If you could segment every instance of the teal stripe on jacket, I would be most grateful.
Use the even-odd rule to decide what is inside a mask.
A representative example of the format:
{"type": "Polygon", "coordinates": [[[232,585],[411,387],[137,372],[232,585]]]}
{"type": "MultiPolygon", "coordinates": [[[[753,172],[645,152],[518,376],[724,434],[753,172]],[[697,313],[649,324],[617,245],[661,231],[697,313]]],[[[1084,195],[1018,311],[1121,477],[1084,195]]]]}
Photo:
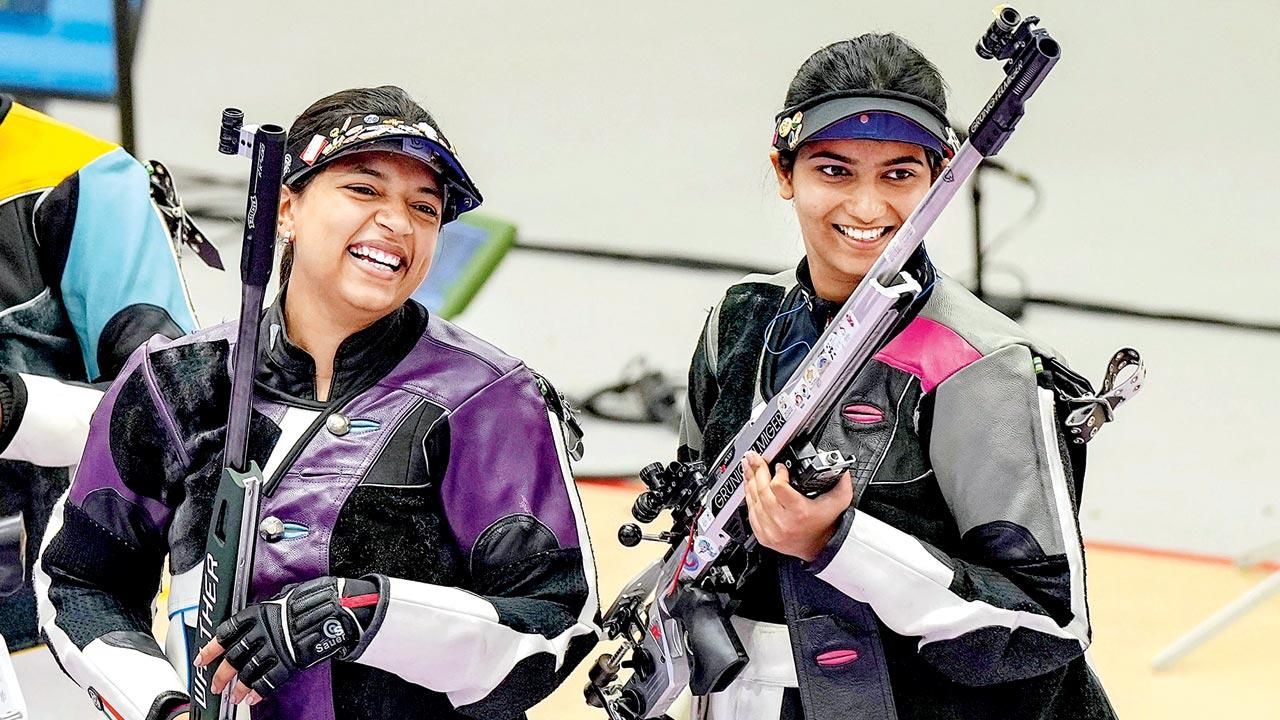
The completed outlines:
{"type": "Polygon", "coordinates": [[[148,171],[123,149],[117,149],[92,161],[79,171],[79,189],[75,221],[69,253],[61,281],[62,300],[77,334],[90,380],[99,376],[97,345],[106,323],[122,309],[134,304],[151,304],[165,309],[184,333],[194,331],[196,324],[167,231],[150,198],[148,171]]]}

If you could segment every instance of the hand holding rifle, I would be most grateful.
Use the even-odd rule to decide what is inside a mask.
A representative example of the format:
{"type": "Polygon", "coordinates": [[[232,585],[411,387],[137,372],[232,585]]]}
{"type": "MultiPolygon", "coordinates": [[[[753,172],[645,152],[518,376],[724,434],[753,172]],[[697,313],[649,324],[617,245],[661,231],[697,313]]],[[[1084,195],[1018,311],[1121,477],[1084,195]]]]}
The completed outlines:
{"type": "Polygon", "coordinates": [[[814,498],[807,497],[792,486],[789,472],[784,464],[778,463],[771,474],[767,461],[757,453],[751,451],[743,459],[749,523],[759,544],[780,553],[812,562],[831,539],[841,516],[853,505],[854,495],[852,479],[847,471],[831,490],[814,498]]]}

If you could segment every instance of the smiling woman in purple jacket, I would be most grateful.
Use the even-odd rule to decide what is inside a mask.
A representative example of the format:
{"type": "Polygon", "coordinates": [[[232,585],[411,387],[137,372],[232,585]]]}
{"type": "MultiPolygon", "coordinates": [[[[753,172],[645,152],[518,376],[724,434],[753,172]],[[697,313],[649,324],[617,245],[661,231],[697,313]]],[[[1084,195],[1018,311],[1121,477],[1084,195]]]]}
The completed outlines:
{"type": "Polygon", "coordinates": [[[427,274],[441,225],[479,205],[481,197],[432,117],[396,87],[346,90],[319,100],[290,129],[279,223],[286,246],[280,295],[264,316],[249,451],[267,477],[249,608],[218,630],[219,642],[195,648],[196,611],[211,503],[221,470],[230,381],[227,367],[236,327],[226,324],[171,342],[152,342],[134,354],[96,412],[77,477],[54,512],[38,572],[41,623],[63,668],[109,716],[131,720],[183,718],[190,665],[218,664],[214,689],[234,682],[234,700],[251,703],[254,719],[517,717],[551,691],[597,640],[598,601],[591,551],[566,457],[561,405],[554,390],[519,361],[433,315],[408,297],[427,274]],[[152,606],[166,554],[172,575],[166,649],[151,636],[152,606]],[[334,638],[329,643],[294,643],[312,632],[334,638]]]}

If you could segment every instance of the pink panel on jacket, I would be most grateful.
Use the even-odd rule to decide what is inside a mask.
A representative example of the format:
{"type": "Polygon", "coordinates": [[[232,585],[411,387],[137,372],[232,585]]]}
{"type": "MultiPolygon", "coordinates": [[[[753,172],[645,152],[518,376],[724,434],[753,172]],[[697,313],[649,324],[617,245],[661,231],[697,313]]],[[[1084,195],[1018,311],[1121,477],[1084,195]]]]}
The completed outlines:
{"type": "Polygon", "coordinates": [[[952,375],[983,356],[956,332],[938,322],[922,317],[917,317],[873,358],[885,364],[916,376],[920,379],[922,391],[928,393],[952,375]]]}

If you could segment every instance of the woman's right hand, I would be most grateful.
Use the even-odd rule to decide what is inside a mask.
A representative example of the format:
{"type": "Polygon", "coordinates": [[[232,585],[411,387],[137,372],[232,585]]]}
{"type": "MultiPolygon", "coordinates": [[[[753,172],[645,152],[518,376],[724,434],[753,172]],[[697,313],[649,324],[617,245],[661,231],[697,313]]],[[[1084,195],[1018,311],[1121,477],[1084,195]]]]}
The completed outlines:
{"type": "Polygon", "coordinates": [[[786,466],[777,463],[772,474],[763,456],[749,451],[743,460],[749,523],[759,544],[783,554],[796,557],[811,563],[831,539],[842,514],[853,504],[854,496],[851,475],[846,471],[831,490],[813,499],[808,498],[792,487],[786,466]]]}

